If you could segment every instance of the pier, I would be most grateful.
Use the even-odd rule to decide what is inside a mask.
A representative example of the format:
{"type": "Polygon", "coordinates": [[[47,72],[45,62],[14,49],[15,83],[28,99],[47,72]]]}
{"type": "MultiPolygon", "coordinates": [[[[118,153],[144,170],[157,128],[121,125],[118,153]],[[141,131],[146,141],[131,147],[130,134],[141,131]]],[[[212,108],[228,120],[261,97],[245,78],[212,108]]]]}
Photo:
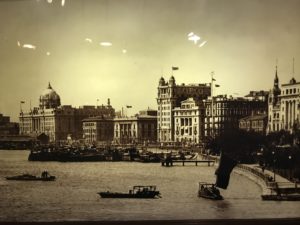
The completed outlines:
{"type": "Polygon", "coordinates": [[[175,165],[173,164],[185,166],[185,164],[191,164],[197,166],[202,163],[207,163],[208,166],[213,165],[214,165],[215,161],[213,160],[163,160],[161,163],[162,166],[168,166],[166,167],[173,166],[175,165]]]}

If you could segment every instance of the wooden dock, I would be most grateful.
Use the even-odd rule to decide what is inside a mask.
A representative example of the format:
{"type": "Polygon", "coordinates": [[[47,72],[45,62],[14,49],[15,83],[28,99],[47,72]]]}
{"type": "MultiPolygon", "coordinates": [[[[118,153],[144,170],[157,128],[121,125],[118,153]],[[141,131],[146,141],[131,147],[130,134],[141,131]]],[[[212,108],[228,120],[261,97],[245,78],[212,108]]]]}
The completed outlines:
{"type": "Polygon", "coordinates": [[[208,166],[213,165],[214,165],[215,161],[213,160],[165,160],[161,162],[162,167],[163,166],[167,166],[167,167],[176,165],[180,165],[185,166],[187,164],[191,164],[197,166],[202,163],[207,163],[208,166]]]}

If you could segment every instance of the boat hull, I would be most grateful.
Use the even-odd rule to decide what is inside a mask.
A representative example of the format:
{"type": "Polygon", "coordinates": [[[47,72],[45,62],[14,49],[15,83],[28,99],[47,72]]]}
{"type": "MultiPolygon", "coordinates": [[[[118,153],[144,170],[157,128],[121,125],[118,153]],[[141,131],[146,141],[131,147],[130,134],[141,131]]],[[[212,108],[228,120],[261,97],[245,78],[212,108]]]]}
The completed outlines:
{"type": "Polygon", "coordinates": [[[223,200],[223,197],[220,195],[209,195],[198,193],[198,197],[207,198],[205,199],[219,200],[223,200]]]}
{"type": "Polygon", "coordinates": [[[120,193],[104,192],[99,192],[98,194],[103,198],[157,198],[155,197],[159,195],[158,194],[157,192],[153,192],[142,194],[137,193],[137,194],[124,193],[120,193]]]}
{"type": "Polygon", "coordinates": [[[45,178],[38,177],[34,177],[36,178],[32,177],[23,178],[21,177],[6,177],[7,180],[25,181],[54,181],[55,179],[55,177],[53,176],[45,178]]]}

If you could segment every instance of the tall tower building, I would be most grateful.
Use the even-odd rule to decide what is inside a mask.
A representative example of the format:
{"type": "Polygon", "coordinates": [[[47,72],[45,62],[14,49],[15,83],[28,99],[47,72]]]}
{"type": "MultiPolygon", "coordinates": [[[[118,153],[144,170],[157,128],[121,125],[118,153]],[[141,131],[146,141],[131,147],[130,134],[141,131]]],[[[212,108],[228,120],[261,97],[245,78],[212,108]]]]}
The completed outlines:
{"type": "Polygon", "coordinates": [[[160,78],[158,86],[158,93],[157,102],[158,106],[157,121],[157,127],[158,131],[157,134],[158,138],[158,142],[170,143],[174,141],[174,135],[175,131],[174,124],[174,107],[180,107],[181,102],[189,98],[193,98],[196,101],[200,101],[206,98],[211,95],[211,89],[210,84],[194,84],[184,85],[186,84],[177,85],[174,77],[172,75],[167,83],[163,77],[160,78]]]}
{"type": "MultiPolygon", "coordinates": [[[[300,82],[297,82],[293,76],[289,83],[281,84],[281,90],[279,87],[279,82],[277,74],[277,67],[274,82],[274,87],[270,91],[268,105],[268,126],[267,131],[268,133],[272,132],[276,132],[282,130],[286,130],[292,133],[297,126],[299,129],[300,113],[300,82]]],[[[294,76],[294,70],[292,75],[294,76]]]]}
{"type": "Polygon", "coordinates": [[[268,106],[268,112],[270,112],[268,116],[268,123],[269,125],[267,129],[269,133],[270,132],[278,131],[281,129],[280,126],[280,97],[281,91],[279,87],[279,81],[277,71],[277,65],[275,75],[273,87],[270,91],[269,93],[268,106]]]}

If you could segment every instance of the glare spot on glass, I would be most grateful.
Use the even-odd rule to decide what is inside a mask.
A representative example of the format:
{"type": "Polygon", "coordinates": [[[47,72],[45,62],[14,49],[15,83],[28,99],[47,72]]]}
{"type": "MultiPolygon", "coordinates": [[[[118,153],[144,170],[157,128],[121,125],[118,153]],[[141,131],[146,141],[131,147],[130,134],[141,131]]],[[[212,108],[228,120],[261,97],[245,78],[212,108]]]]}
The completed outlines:
{"type": "Polygon", "coordinates": [[[195,42],[194,43],[194,44],[198,44],[197,43],[201,38],[197,35],[192,32],[191,31],[188,35],[188,40],[195,42]]]}
{"type": "Polygon", "coordinates": [[[19,41],[17,41],[18,48],[19,47],[21,47],[21,45],[19,41]]]}
{"type": "Polygon", "coordinates": [[[49,56],[52,54],[50,52],[46,52],[46,55],[49,56]]]}
{"type": "Polygon", "coordinates": [[[34,49],[32,50],[36,49],[36,46],[29,44],[23,44],[22,48],[23,46],[23,48],[34,49]]]}
{"type": "Polygon", "coordinates": [[[52,3],[52,0],[47,0],[48,3],[52,3]]]}
{"type": "Polygon", "coordinates": [[[65,4],[65,0],[62,0],[61,3],[62,6],[66,5],[65,4]]]}
{"type": "Polygon", "coordinates": [[[110,42],[101,42],[100,45],[106,47],[112,46],[112,43],[110,42]]]}
{"type": "Polygon", "coordinates": [[[199,46],[199,47],[203,47],[207,42],[208,41],[203,41],[199,46]]]}
{"type": "Polygon", "coordinates": [[[85,38],[85,41],[89,43],[92,43],[92,39],[88,38],[85,38]]]}
{"type": "Polygon", "coordinates": [[[191,32],[188,34],[188,37],[195,35],[193,34],[195,33],[191,32]]]}
{"type": "Polygon", "coordinates": [[[126,54],[127,52],[126,48],[125,50],[124,48],[122,51],[123,54],[126,54]]]}

